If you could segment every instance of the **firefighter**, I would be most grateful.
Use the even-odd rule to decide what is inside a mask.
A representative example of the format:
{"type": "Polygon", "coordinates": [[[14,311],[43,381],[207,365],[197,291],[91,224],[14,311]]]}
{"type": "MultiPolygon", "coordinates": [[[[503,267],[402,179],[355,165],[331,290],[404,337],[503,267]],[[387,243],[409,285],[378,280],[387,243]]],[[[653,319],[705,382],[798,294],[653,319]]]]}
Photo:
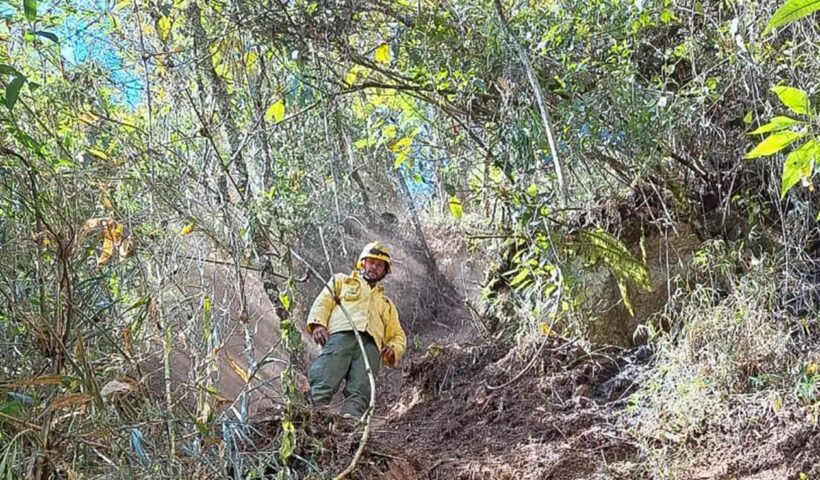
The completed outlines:
{"type": "Polygon", "coordinates": [[[347,417],[361,419],[368,409],[370,397],[370,385],[362,352],[356,340],[353,329],[357,330],[362,338],[367,358],[375,378],[382,362],[391,367],[395,367],[406,350],[406,336],[401,326],[395,304],[386,296],[383,285],[379,283],[391,270],[392,261],[388,250],[379,242],[372,242],[364,247],[357,261],[356,270],[349,274],[337,273],[317,296],[308,315],[307,332],[322,349],[309,371],[311,401],[317,406],[329,403],[344,379],[344,401],[341,412],[347,417]]]}

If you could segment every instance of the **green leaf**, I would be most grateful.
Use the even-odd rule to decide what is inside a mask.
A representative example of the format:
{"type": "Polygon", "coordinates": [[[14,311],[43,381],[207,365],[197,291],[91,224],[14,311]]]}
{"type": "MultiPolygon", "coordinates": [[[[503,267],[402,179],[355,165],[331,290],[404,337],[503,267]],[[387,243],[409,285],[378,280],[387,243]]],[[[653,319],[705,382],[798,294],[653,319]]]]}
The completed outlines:
{"type": "Polygon", "coordinates": [[[376,143],[375,139],[369,138],[363,138],[354,142],[354,147],[361,150],[362,149],[372,146],[376,143]]]}
{"type": "Polygon", "coordinates": [[[211,311],[212,307],[212,301],[210,297],[209,296],[205,296],[203,302],[203,310],[204,314],[206,317],[210,316],[211,311]]]}
{"type": "Polygon", "coordinates": [[[790,127],[801,122],[786,116],[776,116],[770,120],[770,122],[766,124],[761,126],[750,133],[751,134],[759,134],[782,130],[790,127]]]}
{"type": "Polygon", "coordinates": [[[627,284],[623,279],[618,279],[617,283],[619,288],[620,295],[624,303],[624,306],[630,315],[634,317],[634,311],[630,300],[629,295],[627,284]]]}
{"type": "Polygon", "coordinates": [[[771,155],[776,153],[795,141],[803,137],[806,134],[802,132],[796,132],[786,131],[782,132],[776,133],[768,137],[759,144],[750,152],[744,157],[747,159],[751,159],[771,155]]]}
{"type": "Polygon", "coordinates": [[[116,13],[117,12],[123,9],[134,5],[132,0],[122,0],[119,2],[113,7],[112,12],[116,13]]]}
{"type": "Polygon", "coordinates": [[[390,48],[388,44],[382,44],[376,49],[374,57],[376,62],[386,64],[390,62],[390,48]]]}
{"type": "Polygon", "coordinates": [[[808,114],[810,107],[808,96],[804,91],[796,88],[785,86],[777,86],[771,88],[771,91],[777,94],[782,103],[786,106],[793,112],[799,114],[808,114]]]}
{"type": "Polygon", "coordinates": [[[392,152],[397,153],[405,152],[409,150],[412,143],[412,138],[408,137],[404,137],[392,144],[389,148],[392,152]]]}
{"type": "Polygon", "coordinates": [[[814,12],[820,10],[820,0],[789,0],[777,10],[769,21],[764,31],[764,35],[768,34],[773,29],[782,26],[809,15],[814,12]]]}
{"type": "Polygon", "coordinates": [[[407,151],[403,151],[403,152],[397,154],[397,155],[394,162],[393,169],[397,169],[406,161],[408,156],[407,151]]]}
{"type": "Polygon", "coordinates": [[[451,213],[456,220],[460,220],[463,212],[461,200],[457,196],[452,196],[449,200],[449,208],[451,213]]]}
{"type": "Polygon", "coordinates": [[[170,35],[171,29],[172,24],[170,19],[166,16],[161,16],[157,22],[157,28],[161,40],[164,41],[168,39],[170,35]]]}
{"type": "Polygon", "coordinates": [[[345,86],[349,87],[355,84],[357,78],[357,74],[354,66],[354,68],[349,71],[346,75],[344,79],[344,82],[345,86]]]}
{"type": "Polygon", "coordinates": [[[403,137],[388,147],[390,151],[396,154],[396,158],[394,162],[394,169],[396,169],[407,160],[408,155],[410,152],[413,138],[408,137],[403,137]]]}
{"type": "Polygon", "coordinates": [[[110,160],[110,158],[106,152],[102,150],[95,148],[91,147],[93,148],[88,148],[88,153],[103,160],[110,160]]]}
{"type": "Polygon", "coordinates": [[[8,65],[2,64],[0,64],[0,74],[19,76],[22,76],[22,74],[14,68],[8,65]]]}
{"type": "Polygon", "coordinates": [[[11,83],[7,86],[5,94],[5,102],[7,107],[12,110],[18,99],[20,90],[25,82],[25,80],[22,76],[18,76],[13,79],[11,83]]]}
{"type": "Polygon", "coordinates": [[[37,0],[24,0],[23,5],[24,3],[24,13],[25,17],[28,21],[33,22],[36,20],[37,12],[37,0]]]}
{"type": "Polygon", "coordinates": [[[751,111],[747,112],[743,119],[744,123],[745,123],[748,125],[752,123],[753,119],[753,113],[754,112],[751,111]]]}
{"type": "Polygon", "coordinates": [[[814,163],[818,150],[818,144],[814,139],[807,142],[799,148],[791,152],[784,163],[781,181],[781,199],[785,197],[789,190],[802,180],[810,180],[812,176],[814,163]]]}
{"type": "Polygon", "coordinates": [[[55,43],[59,43],[59,39],[57,35],[51,32],[45,31],[36,31],[35,34],[50,40],[55,43]]]}
{"type": "Polygon", "coordinates": [[[280,460],[285,461],[293,454],[296,444],[295,428],[292,422],[283,419],[282,426],[283,435],[282,437],[282,441],[279,452],[280,460]]]}
{"type": "Polygon", "coordinates": [[[289,296],[285,293],[281,293],[279,296],[279,300],[282,306],[286,311],[290,311],[290,306],[291,304],[289,296]]]}
{"type": "Polygon", "coordinates": [[[0,405],[0,412],[6,415],[13,416],[17,414],[23,407],[22,403],[17,400],[13,400],[11,401],[0,405]]]}
{"type": "Polygon", "coordinates": [[[264,117],[267,122],[272,122],[277,123],[283,120],[285,116],[285,106],[283,101],[279,100],[270,106],[265,113],[264,117]]]}
{"type": "Polygon", "coordinates": [[[205,296],[203,302],[203,328],[204,332],[205,345],[208,346],[211,339],[212,332],[211,319],[212,302],[210,296],[205,296]]]}
{"type": "Polygon", "coordinates": [[[386,125],[382,130],[382,134],[385,138],[390,139],[395,138],[397,134],[397,127],[394,125],[386,125]]]}
{"type": "Polygon", "coordinates": [[[517,275],[510,281],[509,286],[514,288],[521,284],[530,277],[530,271],[528,268],[524,268],[519,270],[517,275]]]}

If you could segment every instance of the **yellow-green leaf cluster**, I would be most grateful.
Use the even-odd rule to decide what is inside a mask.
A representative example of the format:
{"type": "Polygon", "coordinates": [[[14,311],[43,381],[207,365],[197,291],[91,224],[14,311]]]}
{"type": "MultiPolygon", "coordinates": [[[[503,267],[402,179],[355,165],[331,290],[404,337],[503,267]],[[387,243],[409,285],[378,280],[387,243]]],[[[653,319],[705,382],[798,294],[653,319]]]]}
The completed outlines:
{"type": "Polygon", "coordinates": [[[407,159],[409,153],[411,149],[412,141],[413,139],[410,137],[404,137],[399,140],[393,143],[388,149],[396,155],[394,163],[394,168],[399,168],[407,159]]]}

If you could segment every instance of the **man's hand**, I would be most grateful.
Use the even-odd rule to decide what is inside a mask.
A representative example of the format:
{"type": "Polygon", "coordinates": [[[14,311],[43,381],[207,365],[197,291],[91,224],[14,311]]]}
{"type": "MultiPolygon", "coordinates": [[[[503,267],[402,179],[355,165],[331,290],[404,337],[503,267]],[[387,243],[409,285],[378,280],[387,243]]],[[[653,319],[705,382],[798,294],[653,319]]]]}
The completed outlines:
{"type": "Polygon", "coordinates": [[[391,346],[385,345],[381,350],[380,354],[383,360],[388,366],[393,367],[395,363],[396,358],[395,357],[395,353],[391,346]]]}
{"type": "Polygon", "coordinates": [[[312,337],[315,343],[321,345],[319,346],[324,346],[328,339],[328,335],[327,330],[324,326],[316,324],[318,325],[314,325],[312,333],[312,337]]]}

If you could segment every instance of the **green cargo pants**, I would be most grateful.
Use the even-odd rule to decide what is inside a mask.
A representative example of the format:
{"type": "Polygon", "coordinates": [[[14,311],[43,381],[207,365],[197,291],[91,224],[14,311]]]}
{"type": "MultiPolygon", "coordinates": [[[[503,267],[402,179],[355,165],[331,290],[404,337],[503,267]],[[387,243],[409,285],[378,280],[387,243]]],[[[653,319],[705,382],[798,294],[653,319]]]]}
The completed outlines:
{"type": "MultiPolygon", "coordinates": [[[[332,333],[309,370],[309,376],[312,402],[319,405],[329,403],[344,379],[346,383],[343,392],[345,399],[341,411],[359,419],[367,410],[370,399],[370,386],[363,356],[356,340],[355,335],[352,331],[332,333]]],[[[360,332],[374,377],[378,374],[381,361],[379,349],[370,335],[360,332]]]]}

